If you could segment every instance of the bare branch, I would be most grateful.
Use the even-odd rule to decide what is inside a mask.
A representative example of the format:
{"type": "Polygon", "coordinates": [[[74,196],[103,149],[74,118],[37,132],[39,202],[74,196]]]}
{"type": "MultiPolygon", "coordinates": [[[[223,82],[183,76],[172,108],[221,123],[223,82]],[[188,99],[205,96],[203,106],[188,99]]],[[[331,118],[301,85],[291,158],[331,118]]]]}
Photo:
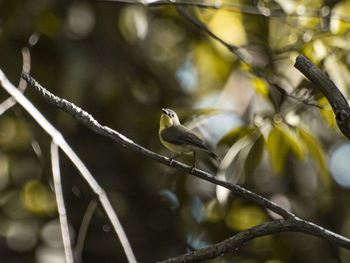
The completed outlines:
{"type": "Polygon", "coordinates": [[[294,66],[308,78],[322,93],[326,97],[330,104],[335,114],[338,126],[344,135],[350,140],[350,109],[349,105],[347,101],[341,92],[330,78],[317,67],[309,60],[305,57],[303,55],[299,55],[296,59],[296,61],[294,66]]]}
{"type": "Polygon", "coordinates": [[[235,235],[223,241],[209,246],[209,247],[190,252],[176,257],[167,259],[163,261],[159,261],[158,263],[180,263],[187,262],[185,263],[196,262],[212,259],[223,255],[230,252],[233,252],[239,249],[246,243],[258,237],[274,234],[281,232],[297,231],[295,222],[290,220],[285,220],[277,220],[265,223],[246,230],[242,231],[235,235]]]}
{"type": "MultiPolygon", "coordinates": [[[[331,242],[335,242],[333,234],[329,235],[329,231],[310,222],[299,219],[295,219],[284,219],[271,221],[240,232],[237,234],[221,242],[209,246],[209,247],[190,252],[179,256],[161,261],[158,263],[184,263],[197,262],[212,259],[234,251],[238,250],[248,242],[258,237],[284,232],[299,232],[323,238],[331,242]]],[[[334,243],[346,248],[349,249],[349,245],[346,241],[338,243],[339,240],[334,243]]]]}
{"type": "MultiPolygon", "coordinates": [[[[305,6],[305,11],[301,13],[296,12],[287,14],[281,7],[273,8],[259,4],[255,6],[256,5],[249,5],[239,4],[232,2],[225,1],[224,3],[220,0],[203,1],[201,0],[100,0],[98,1],[109,2],[131,4],[135,4],[142,5],[150,7],[154,7],[167,5],[182,6],[190,6],[202,8],[221,9],[230,10],[228,11],[241,13],[249,15],[253,15],[269,17],[283,17],[308,18],[312,17],[319,18],[325,18],[329,17],[329,13],[325,12],[322,12],[322,8],[313,8],[305,6]]],[[[340,14],[335,18],[340,21],[349,22],[349,16],[345,14],[340,14]]]]}
{"type": "Polygon", "coordinates": [[[105,192],[98,183],[87,168],[74,151],[73,151],[60,132],[49,123],[45,118],[23,94],[7,79],[4,73],[0,69],[0,83],[2,86],[35,120],[52,138],[53,142],[57,144],[70,159],[77,168],[83,177],[87,182],[91,188],[98,196],[101,203],[121,243],[129,262],[135,263],[136,260],[128,240],[117,216],[111,205],[111,204],[105,192]]]}
{"type": "Polygon", "coordinates": [[[79,231],[76,244],[74,256],[75,261],[78,263],[82,262],[81,257],[82,259],[82,253],[83,249],[87,231],[93,215],[97,206],[97,204],[95,200],[91,200],[85,212],[79,231]]]}
{"type": "Polygon", "coordinates": [[[166,165],[208,181],[214,184],[222,186],[228,189],[233,193],[270,210],[280,215],[288,221],[293,223],[298,231],[303,232],[320,237],[346,249],[350,250],[350,239],[347,238],[330,231],[310,222],[300,219],[292,213],[286,210],[267,199],[257,194],[238,185],[235,185],[219,179],[213,175],[201,170],[192,167],[155,153],[137,144],[123,135],[106,126],[103,126],[96,121],[91,115],[67,100],[59,98],[48,91],[41,86],[29,75],[22,75],[22,76],[34,90],[40,94],[47,102],[67,112],[80,122],[97,133],[98,134],[108,137],[120,144],[125,148],[139,153],[150,159],[155,160],[166,165]]]}
{"type": "Polygon", "coordinates": [[[206,33],[211,37],[219,42],[223,45],[231,52],[241,59],[243,61],[247,63],[251,63],[252,59],[249,54],[243,54],[239,47],[230,44],[218,37],[218,36],[208,29],[208,27],[197,18],[190,15],[186,9],[181,5],[176,5],[178,12],[186,18],[193,24],[197,27],[204,31],[206,33]]]}
{"type": "MultiPolygon", "coordinates": [[[[37,33],[33,33],[30,37],[28,41],[27,46],[22,48],[21,52],[22,54],[22,61],[23,59],[22,66],[22,73],[29,74],[30,74],[31,66],[31,58],[30,49],[37,44],[37,43],[39,39],[39,34],[37,33]]],[[[16,100],[12,97],[10,97],[0,104],[0,115],[1,115],[16,104],[16,100]]],[[[21,77],[18,84],[18,88],[23,94],[27,86],[27,84],[21,77]]]]}
{"type": "Polygon", "coordinates": [[[202,179],[224,187],[230,190],[234,193],[244,198],[252,201],[260,205],[269,209],[285,218],[293,217],[294,215],[265,198],[250,191],[238,185],[235,185],[219,179],[213,175],[198,169],[194,169],[192,167],[166,157],[153,152],[137,144],[120,133],[106,126],[103,126],[88,113],[67,100],[57,97],[44,88],[29,75],[23,74],[22,76],[34,90],[40,94],[47,102],[67,112],[80,122],[98,134],[108,137],[117,142],[126,148],[140,153],[149,158],[178,169],[185,172],[190,173],[202,179]]]}
{"type": "MultiPolygon", "coordinates": [[[[30,73],[30,69],[31,61],[30,52],[29,48],[25,47],[23,48],[22,49],[22,56],[23,60],[22,69],[22,73],[28,74],[30,73]]],[[[0,104],[0,115],[1,115],[16,104],[16,100],[12,97],[10,97],[8,98],[0,104]]],[[[27,84],[21,77],[20,79],[18,89],[23,93],[25,90],[27,86],[27,84]]]]}
{"type": "Polygon", "coordinates": [[[52,170],[56,199],[58,211],[62,237],[65,254],[66,260],[67,263],[73,263],[73,256],[70,237],[69,231],[68,222],[64,200],[63,192],[62,188],[60,171],[58,145],[51,141],[51,152],[52,170]]]}

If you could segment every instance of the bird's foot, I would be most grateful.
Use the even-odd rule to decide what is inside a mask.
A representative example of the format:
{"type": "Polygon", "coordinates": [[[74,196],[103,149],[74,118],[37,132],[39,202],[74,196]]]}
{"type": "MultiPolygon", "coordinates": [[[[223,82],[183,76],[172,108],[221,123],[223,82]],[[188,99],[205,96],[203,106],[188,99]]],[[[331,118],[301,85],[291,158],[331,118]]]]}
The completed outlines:
{"type": "Polygon", "coordinates": [[[191,171],[191,173],[195,171],[193,170],[196,169],[196,165],[194,163],[191,167],[190,173],[191,171]]]}
{"type": "Polygon", "coordinates": [[[176,155],[175,155],[172,157],[170,157],[170,161],[169,165],[172,166],[173,163],[175,158],[179,157],[181,155],[178,154],[176,155]]]}

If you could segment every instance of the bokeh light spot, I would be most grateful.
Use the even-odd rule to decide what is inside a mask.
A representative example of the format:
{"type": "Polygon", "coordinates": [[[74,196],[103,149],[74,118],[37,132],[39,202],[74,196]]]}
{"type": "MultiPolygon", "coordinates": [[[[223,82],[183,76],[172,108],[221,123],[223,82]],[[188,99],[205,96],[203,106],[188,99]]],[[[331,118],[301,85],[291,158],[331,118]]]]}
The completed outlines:
{"type": "Polygon", "coordinates": [[[79,4],[73,5],[68,9],[67,24],[68,28],[73,35],[77,38],[81,38],[86,36],[94,29],[95,21],[95,17],[91,7],[86,3],[82,3],[84,4],[79,4]]]}
{"type": "Polygon", "coordinates": [[[335,181],[341,186],[346,188],[350,188],[350,164],[349,160],[350,152],[350,143],[345,143],[335,149],[335,150],[332,154],[330,160],[330,168],[331,174],[335,181]]]}
{"type": "Polygon", "coordinates": [[[25,185],[22,194],[22,199],[27,209],[31,212],[39,214],[52,214],[56,209],[56,203],[55,196],[49,188],[38,181],[32,180],[25,185]]]}
{"type": "Polygon", "coordinates": [[[29,220],[24,221],[20,220],[22,221],[17,221],[11,222],[8,229],[6,238],[6,242],[9,248],[15,251],[20,252],[24,252],[29,251],[34,248],[37,242],[37,238],[36,233],[37,229],[37,225],[35,222],[27,221],[29,220]]]}

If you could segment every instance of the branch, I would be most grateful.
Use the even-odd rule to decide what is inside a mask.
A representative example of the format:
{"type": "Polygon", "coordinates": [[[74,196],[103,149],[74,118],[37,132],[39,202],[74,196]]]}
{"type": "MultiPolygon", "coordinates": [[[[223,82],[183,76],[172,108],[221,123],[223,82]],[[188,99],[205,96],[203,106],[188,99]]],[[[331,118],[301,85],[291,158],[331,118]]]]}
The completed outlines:
{"type": "MultiPolygon", "coordinates": [[[[319,18],[325,18],[329,17],[329,14],[322,12],[320,8],[315,8],[305,7],[305,12],[301,13],[296,12],[287,14],[281,7],[271,8],[261,5],[247,5],[234,3],[232,2],[216,0],[211,1],[193,0],[127,0],[100,0],[98,1],[130,4],[143,5],[149,7],[155,7],[160,6],[173,5],[178,6],[178,5],[212,9],[224,9],[233,12],[241,13],[250,15],[254,15],[268,17],[279,17],[283,18],[288,16],[289,17],[293,17],[300,18],[304,17],[308,18],[312,17],[319,18]]],[[[348,22],[349,16],[343,13],[340,18],[336,18],[341,21],[348,22]]]]}
{"type": "Polygon", "coordinates": [[[178,263],[187,262],[185,263],[196,262],[212,259],[223,255],[223,254],[237,250],[249,241],[253,240],[255,238],[272,234],[280,233],[281,232],[296,231],[296,225],[294,221],[288,220],[276,220],[274,221],[268,222],[246,230],[242,231],[235,235],[221,242],[212,245],[206,248],[201,249],[194,251],[172,258],[167,259],[163,261],[159,261],[158,263],[178,263]]]}
{"type": "MultiPolygon", "coordinates": [[[[205,248],[194,251],[172,258],[167,259],[157,263],[180,263],[187,262],[185,263],[196,262],[212,259],[223,255],[224,254],[238,250],[248,242],[258,237],[284,232],[299,232],[323,238],[331,242],[334,242],[334,235],[329,233],[329,231],[314,224],[300,219],[291,218],[286,220],[284,219],[271,221],[254,227],[240,232],[237,234],[221,242],[217,243],[205,248]]],[[[346,241],[338,243],[339,239],[336,244],[345,248],[349,249],[349,245],[346,241]]],[[[340,237],[339,235],[335,234],[336,236],[340,237]]]]}
{"type": "Polygon", "coordinates": [[[296,59],[294,67],[296,68],[306,76],[322,93],[326,97],[332,108],[335,114],[338,127],[347,138],[350,139],[350,109],[349,105],[347,101],[341,92],[330,78],[317,67],[309,60],[305,57],[303,55],[299,55],[296,59]]]}
{"type": "Polygon", "coordinates": [[[97,206],[97,202],[95,200],[91,200],[84,214],[84,215],[79,231],[77,238],[74,255],[75,262],[77,263],[81,263],[82,261],[82,254],[86,237],[89,225],[93,216],[97,206]]]}
{"type": "MultiPolygon", "coordinates": [[[[176,5],[178,12],[186,18],[190,22],[195,26],[226,47],[230,52],[234,54],[242,61],[246,63],[250,64],[252,63],[253,59],[251,55],[247,52],[244,52],[244,49],[230,44],[219,37],[215,34],[202,22],[196,17],[191,16],[182,5],[176,5]]],[[[251,64],[251,69],[252,69],[253,73],[259,77],[264,78],[270,85],[270,86],[274,88],[281,93],[282,96],[286,95],[288,97],[306,105],[314,107],[321,108],[321,106],[305,100],[300,100],[296,98],[292,95],[287,93],[284,89],[280,88],[275,78],[267,75],[261,71],[261,69],[251,64]]]]}
{"type": "Polygon", "coordinates": [[[120,144],[125,148],[139,153],[150,159],[155,160],[166,165],[208,181],[214,184],[222,186],[228,189],[233,193],[245,199],[249,200],[278,214],[288,221],[293,223],[298,231],[303,232],[320,237],[346,249],[350,250],[350,239],[337,234],[321,227],[308,221],[303,220],[299,218],[292,213],[279,206],[267,199],[257,194],[238,185],[232,184],[226,181],[221,180],[211,174],[184,164],[180,162],[155,153],[137,144],[123,135],[106,126],[103,126],[96,121],[91,115],[67,100],[57,97],[45,89],[32,78],[31,76],[23,74],[22,76],[34,90],[42,96],[48,103],[57,107],[67,112],[80,122],[97,133],[113,140],[120,144]]]}
{"type": "Polygon", "coordinates": [[[206,33],[211,37],[219,42],[223,45],[231,52],[241,59],[243,61],[249,64],[250,64],[252,60],[251,56],[247,53],[248,54],[243,54],[240,49],[239,47],[230,44],[225,41],[209,30],[207,26],[197,18],[190,15],[186,9],[181,5],[176,5],[178,12],[194,25],[199,28],[206,33]]]}
{"type": "MultiPolygon", "coordinates": [[[[22,73],[29,74],[30,74],[31,66],[31,58],[30,49],[34,47],[37,43],[40,37],[38,33],[33,33],[30,37],[28,41],[27,46],[22,48],[21,52],[22,54],[22,73]]],[[[0,115],[1,115],[16,104],[16,100],[12,97],[10,97],[3,101],[0,105],[0,115]]],[[[23,94],[27,86],[27,84],[21,77],[18,84],[18,88],[23,94]]]]}
{"type": "Polygon", "coordinates": [[[52,170],[54,186],[56,198],[57,206],[59,217],[61,232],[66,259],[66,263],[74,263],[69,231],[68,222],[64,200],[63,192],[62,188],[60,171],[59,160],[59,153],[58,146],[55,142],[51,142],[50,153],[51,151],[52,170]]]}
{"type": "Polygon", "coordinates": [[[88,113],[67,100],[57,97],[45,89],[30,76],[22,73],[22,76],[34,90],[42,96],[46,102],[59,108],[67,112],[80,122],[98,134],[105,136],[113,140],[130,150],[138,152],[149,158],[175,168],[181,171],[192,174],[202,179],[224,187],[230,190],[234,193],[242,197],[258,204],[266,208],[267,208],[285,218],[293,217],[294,215],[286,210],[278,206],[269,200],[261,196],[242,187],[219,179],[213,175],[198,169],[194,169],[192,167],[153,152],[137,144],[120,133],[106,126],[103,126],[88,113]]]}
{"type": "Polygon", "coordinates": [[[106,213],[121,243],[129,262],[135,263],[136,260],[128,240],[117,216],[105,192],[101,187],[87,168],[70,146],[65,140],[61,133],[50,123],[46,119],[22,93],[8,80],[4,73],[0,69],[0,85],[24,108],[43,129],[48,134],[52,137],[53,142],[59,146],[76,167],[92,189],[99,198],[100,202],[106,213]]]}

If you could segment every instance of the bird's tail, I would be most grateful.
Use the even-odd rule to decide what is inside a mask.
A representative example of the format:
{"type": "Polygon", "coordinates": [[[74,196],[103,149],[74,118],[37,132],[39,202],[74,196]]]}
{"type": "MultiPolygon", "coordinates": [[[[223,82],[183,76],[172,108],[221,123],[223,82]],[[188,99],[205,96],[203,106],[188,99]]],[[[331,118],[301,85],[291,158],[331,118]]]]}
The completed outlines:
{"type": "Polygon", "coordinates": [[[207,152],[209,156],[216,160],[220,162],[221,160],[222,159],[213,152],[208,150],[207,152]]]}

